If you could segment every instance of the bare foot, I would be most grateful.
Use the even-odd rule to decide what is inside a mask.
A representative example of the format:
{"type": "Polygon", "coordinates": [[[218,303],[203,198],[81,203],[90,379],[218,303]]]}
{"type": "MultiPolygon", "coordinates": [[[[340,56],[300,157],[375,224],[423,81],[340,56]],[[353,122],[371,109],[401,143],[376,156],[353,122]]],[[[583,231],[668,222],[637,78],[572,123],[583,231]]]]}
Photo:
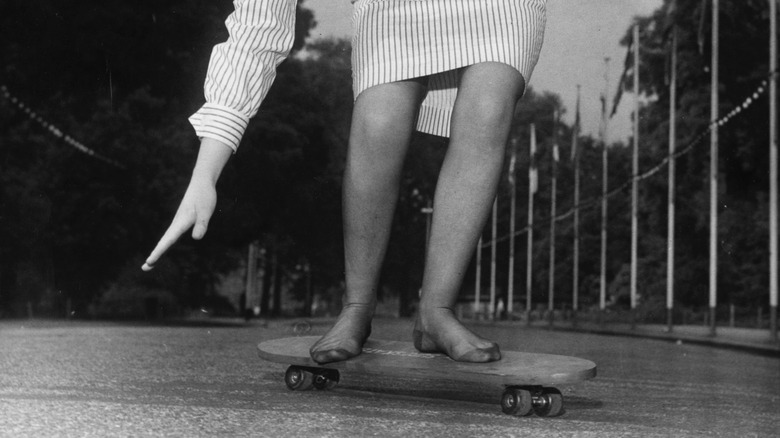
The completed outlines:
{"type": "Polygon", "coordinates": [[[313,360],[321,364],[345,360],[356,356],[361,353],[364,342],[371,334],[371,320],[374,314],[375,304],[354,303],[345,304],[334,326],[310,348],[310,354],[313,360]]]}
{"type": "Polygon", "coordinates": [[[446,354],[454,360],[464,362],[490,362],[500,360],[501,356],[498,345],[477,335],[464,326],[455,316],[452,310],[448,308],[436,308],[428,310],[421,309],[416,322],[413,334],[415,348],[422,352],[434,352],[446,354]]]}

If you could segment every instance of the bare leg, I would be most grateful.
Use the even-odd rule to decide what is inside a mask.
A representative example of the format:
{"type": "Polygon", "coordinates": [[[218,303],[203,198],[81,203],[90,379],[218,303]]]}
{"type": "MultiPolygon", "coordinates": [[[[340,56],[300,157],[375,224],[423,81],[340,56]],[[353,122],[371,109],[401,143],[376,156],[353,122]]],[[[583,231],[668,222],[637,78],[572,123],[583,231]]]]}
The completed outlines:
{"type": "Polygon", "coordinates": [[[344,360],[359,354],[371,331],[371,320],[375,310],[378,281],[388,242],[394,210],[397,200],[403,163],[416,119],[417,110],[424,91],[424,86],[415,80],[380,85],[366,90],[357,99],[354,110],[350,141],[343,183],[346,293],[343,309],[335,324],[310,350],[311,356],[318,364],[344,360]]]}
{"type": "Polygon", "coordinates": [[[524,88],[524,79],[515,69],[500,63],[481,63],[466,68],[462,73],[458,96],[453,110],[451,140],[440,175],[435,195],[432,228],[423,281],[419,313],[414,332],[415,345],[419,350],[442,352],[459,361],[474,362],[487,362],[500,359],[500,351],[497,345],[476,335],[455,318],[454,307],[463,277],[494,200],[505,155],[505,150],[515,106],[524,88]]]}

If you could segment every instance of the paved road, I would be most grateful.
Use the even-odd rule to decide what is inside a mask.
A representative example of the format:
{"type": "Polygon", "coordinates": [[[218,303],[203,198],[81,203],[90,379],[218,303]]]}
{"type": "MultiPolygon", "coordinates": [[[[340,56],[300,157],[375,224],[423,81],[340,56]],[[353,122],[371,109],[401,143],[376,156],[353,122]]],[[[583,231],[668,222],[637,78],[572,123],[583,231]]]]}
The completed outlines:
{"type": "MultiPolygon", "coordinates": [[[[478,326],[477,331],[501,342],[501,348],[580,356],[597,362],[600,375],[593,381],[562,388],[567,401],[567,413],[562,418],[516,418],[503,415],[497,403],[500,392],[486,388],[457,387],[445,383],[384,378],[370,381],[360,376],[343,376],[341,385],[331,392],[289,392],[282,381],[285,367],[258,360],[254,349],[257,341],[300,333],[319,334],[327,328],[316,320],[311,327],[280,320],[265,326],[190,326],[168,327],[95,323],[0,321],[0,436],[337,436],[423,436],[430,437],[471,436],[775,436],[780,430],[780,359],[709,347],[654,340],[561,332],[530,328],[478,326]],[[366,385],[382,392],[364,391],[366,385]]],[[[411,332],[410,321],[382,319],[375,322],[375,337],[406,340],[411,332]]]]}

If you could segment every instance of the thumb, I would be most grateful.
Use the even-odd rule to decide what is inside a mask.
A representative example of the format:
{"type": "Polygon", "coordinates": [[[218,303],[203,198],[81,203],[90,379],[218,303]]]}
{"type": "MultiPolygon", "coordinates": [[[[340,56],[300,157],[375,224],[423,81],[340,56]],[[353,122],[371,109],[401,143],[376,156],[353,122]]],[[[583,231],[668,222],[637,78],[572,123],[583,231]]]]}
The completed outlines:
{"type": "Polygon", "coordinates": [[[209,211],[199,210],[196,214],[196,218],[195,223],[193,227],[192,235],[193,239],[198,240],[203,238],[207,231],[211,215],[209,211]]]}
{"type": "Polygon", "coordinates": [[[206,233],[208,226],[208,219],[199,219],[195,224],[193,228],[192,237],[193,239],[198,240],[202,239],[206,233]]]}

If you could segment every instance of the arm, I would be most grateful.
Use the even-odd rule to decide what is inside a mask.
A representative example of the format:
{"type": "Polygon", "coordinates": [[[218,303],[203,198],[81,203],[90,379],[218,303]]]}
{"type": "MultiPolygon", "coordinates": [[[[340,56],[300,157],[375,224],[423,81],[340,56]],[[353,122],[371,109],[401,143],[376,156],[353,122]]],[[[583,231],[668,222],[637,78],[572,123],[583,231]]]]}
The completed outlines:
{"type": "Polygon", "coordinates": [[[210,61],[204,88],[206,103],[190,119],[198,137],[206,137],[218,140],[236,150],[249,121],[257,112],[276,76],[276,68],[288,55],[293,43],[296,5],[296,0],[235,0],[235,10],[226,21],[229,36],[227,41],[215,46],[210,61]]]}
{"type": "Polygon", "coordinates": [[[236,150],[250,118],[256,114],[276,75],[276,68],[288,55],[293,43],[296,0],[234,0],[235,10],[225,21],[230,35],[227,42],[214,46],[204,87],[207,103],[189,119],[202,143],[188,188],[171,224],[141,268],[145,271],[151,270],[159,259],[189,228],[193,227],[192,237],[199,240],[203,237],[216,205],[216,183],[229,158],[236,150]]]}
{"type": "Polygon", "coordinates": [[[189,229],[193,228],[192,237],[197,240],[201,239],[205,234],[211,217],[216,205],[216,183],[223,168],[232,154],[232,149],[219,141],[208,138],[204,138],[201,143],[198,156],[189,185],[171,224],[141,268],[145,271],[150,271],[161,256],[189,229]]]}

